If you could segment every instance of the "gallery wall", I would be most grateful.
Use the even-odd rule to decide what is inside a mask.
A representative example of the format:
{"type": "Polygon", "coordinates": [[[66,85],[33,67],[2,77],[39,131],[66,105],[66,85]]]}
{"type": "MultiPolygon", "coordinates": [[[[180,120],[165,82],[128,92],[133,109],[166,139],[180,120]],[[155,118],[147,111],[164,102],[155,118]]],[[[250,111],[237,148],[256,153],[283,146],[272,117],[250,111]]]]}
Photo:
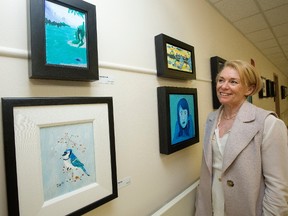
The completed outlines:
{"type": "MultiPolygon", "coordinates": [[[[242,59],[248,61],[253,58],[256,63],[256,67],[264,77],[273,80],[273,73],[279,77],[279,86],[288,84],[288,78],[266,59],[261,53],[210,6],[205,0],[108,0],[104,1],[96,0],[89,0],[89,2],[96,5],[98,52],[100,80],[93,82],[59,81],[53,80],[32,80],[28,78],[28,56],[27,1],[18,0],[16,1],[1,1],[0,6],[1,34],[0,47],[0,97],[48,97],[63,96],[67,97],[80,96],[96,97],[109,96],[113,97],[115,136],[118,180],[130,178],[131,182],[128,186],[119,189],[118,198],[87,213],[87,216],[99,215],[112,216],[119,216],[150,215],[171,199],[176,196],[196,181],[199,177],[201,159],[203,130],[207,114],[213,110],[212,103],[210,66],[210,57],[219,56],[225,59],[242,59]],[[197,88],[198,96],[200,142],[170,155],[159,154],[158,114],[157,105],[157,90],[158,86],[169,86],[197,88]],[[163,33],[195,47],[196,74],[196,80],[186,81],[156,77],[156,66],[154,36],[163,33]]],[[[0,216],[7,216],[7,205],[4,160],[3,127],[1,124],[0,129],[0,216]]],[[[257,94],[253,99],[253,103],[266,109],[275,110],[274,98],[259,99],[257,94]]],[[[288,123],[288,100],[280,100],[280,110],[287,125],[288,123]]],[[[39,178],[32,173],[28,173],[31,178],[39,178]]]]}

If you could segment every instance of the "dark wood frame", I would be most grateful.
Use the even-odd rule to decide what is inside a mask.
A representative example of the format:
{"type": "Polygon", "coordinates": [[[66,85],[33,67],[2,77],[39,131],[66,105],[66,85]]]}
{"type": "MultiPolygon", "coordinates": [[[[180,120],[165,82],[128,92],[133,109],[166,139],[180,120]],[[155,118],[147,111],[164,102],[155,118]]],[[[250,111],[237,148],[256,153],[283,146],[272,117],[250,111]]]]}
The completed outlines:
{"type": "Polygon", "coordinates": [[[281,88],[281,99],[285,99],[287,96],[286,92],[287,94],[287,87],[282,85],[280,88],[281,88]]]}
{"type": "MultiPolygon", "coordinates": [[[[165,154],[170,154],[185,148],[199,142],[199,131],[198,114],[197,89],[193,88],[189,88],[167,87],[157,87],[158,105],[158,113],[159,127],[160,149],[160,153],[165,154]],[[195,132],[195,136],[191,138],[179,142],[175,144],[172,144],[172,138],[171,131],[172,129],[171,122],[170,95],[193,95],[193,102],[194,106],[193,108],[194,112],[193,115],[195,132]]],[[[177,104],[174,105],[177,107],[177,104]]]]}
{"type": "Polygon", "coordinates": [[[266,80],[266,90],[267,94],[266,97],[271,97],[271,80],[267,79],[266,80]]]}
{"type": "Polygon", "coordinates": [[[212,95],[213,105],[213,109],[218,109],[221,105],[221,104],[218,99],[216,89],[217,82],[216,81],[217,74],[220,72],[224,65],[226,61],[226,60],[220,57],[216,56],[210,58],[211,77],[212,79],[212,95]]]}
{"type": "Polygon", "coordinates": [[[96,10],[95,6],[84,1],[72,0],[49,0],[51,2],[86,14],[86,32],[87,46],[86,50],[87,54],[87,68],[67,65],[55,64],[46,64],[46,50],[45,27],[45,3],[47,0],[29,0],[29,23],[28,21],[29,29],[29,46],[30,52],[29,73],[29,77],[35,79],[50,79],[63,80],[86,81],[94,81],[99,79],[98,64],[97,38],[96,25],[96,10]]]}
{"type": "Polygon", "coordinates": [[[270,97],[275,97],[275,82],[270,80],[269,86],[270,90],[269,88],[269,93],[270,97]]]}
{"type": "Polygon", "coordinates": [[[263,77],[261,77],[263,85],[261,90],[260,90],[258,94],[259,98],[263,98],[268,97],[267,86],[267,79],[263,77]]]}
{"type": "MultiPolygon", "coordinates": [[[[5,159],[6,177],[7,191],[8,209],[9,215],[16,215],[14,216],[22,215],[19,203],[19,192],[18,187],[19,183],[17,177],[18,172],[17,171],[18,166],[17,164],[15,136],[18,133],[15,131],[14,114],[15,110],[28,107],[28,108],[37,107],[35,108],[46,106],[46,108],[53,106],[62,106],[66,107],[70,105],[72,109],[76,105],[87,106],[94,104],[103,104],[107,105],[107,121],[109,125],[104,127],[110,128],[107,133],[109,137],[105,138],[111,144],[105,147],[110,156],[108,167],[110,166],[111,170],[107,170],[107,174],[109,171],[111,178],[107,177],[109,182],[111,182],[111,193],[102,198],[95,199],[95,202],[89,203],[79,209],[72,210],[75,212],[66,212],[70,215],[81,215],[96,208],[97,207],[106,203],[114,199],[118,196],[117,186],[116,163],[115,142],[113,112],[113,102],[111,97],[105,97],[101,98],[93,97],[74,97],[70,98],[64,97],[66,98],[2,98],[2,112],[4,136],[4,147],[5,159]]],[[[35,175],[33,170],[27,168],[27,178],[40,178],[35,175]]],[[[40,141],[36,141],[36,145],[40,145],[40,141]]],[[[53,115],[49,111],[46,115],[53,115]]],[[[77,194],[73,195],[77,200],[77,194]]],[[[27,157],[29,157],[29,152],[27,152],[27,157]]],[[[27,136],[33,136],[31,133],[27,136]]],[[[22,125],[25,127],[28,125],[22,125]]],[[[33,194],[29,194],[33,197],[33,194]]]]}
{"type": "Polygon", "coordinates": [[[157,72],[157,76],[169,78],[172,78],[188,80],[196,79],[196,71],[195,60],[194,47],[178,40],[168,36],[164,34],[160,34],[156,36],[155,37],[155,46],[156,54],[157,72]],[[167,44],[171,45],[191,53],[191,57],[190,59],[192,66],[192,71],[190,72],[178,69],[172,69],[168,67],[168,62],[167,57],[168,59],[167,48],[167,44]]]}

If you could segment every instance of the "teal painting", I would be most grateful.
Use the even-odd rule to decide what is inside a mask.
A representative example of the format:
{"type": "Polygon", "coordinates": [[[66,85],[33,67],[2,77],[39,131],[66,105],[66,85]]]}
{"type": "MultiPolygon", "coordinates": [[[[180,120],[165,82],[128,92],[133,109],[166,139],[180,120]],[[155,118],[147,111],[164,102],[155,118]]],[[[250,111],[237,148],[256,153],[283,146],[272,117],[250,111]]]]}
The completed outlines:
{"type": "Polygon", "coordinates": [[[171,137],[171,144],[174,145],[176,144],[192,138],[195,137],[195,119],[194,100],[194,96],[192,95],[180,94],[171,94],[170,96],[169,94],[170,108],[170,115],[171,137]]]}
{"type": "Polygon", "coordinates": [[[76,10],[69,8],[63,6],[49,1],[45,1],[45,29],[46,51],[46,64],[51,65],[59,65],[86,68],[88,67],[87,58],[86,21],[86,14],[76,10]]]}
{"type": "Polygon", "coordinates": [[[95,183],[96,179],[95,152],[93,130],[93,125],[91,121],[86,123],[72,124],[47,127],[40,127],[40,138],[41,152],[42,172],[43,182],[44,200],[46,201],[76,190],[93,183],[95,183]]]}

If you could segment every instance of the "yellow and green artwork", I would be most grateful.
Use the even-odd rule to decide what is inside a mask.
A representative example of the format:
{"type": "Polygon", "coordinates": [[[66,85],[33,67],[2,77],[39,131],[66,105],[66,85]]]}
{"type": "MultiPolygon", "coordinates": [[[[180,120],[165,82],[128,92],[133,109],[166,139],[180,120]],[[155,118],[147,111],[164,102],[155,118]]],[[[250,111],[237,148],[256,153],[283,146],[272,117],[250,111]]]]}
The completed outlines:
{"type": "Polygon", "coordinates": [[[178,71],[193,73],[192,68],[191,52],[173,45],[167,43],[166,45],[167,53],[167,66],[169,69],[180,70],[178,71]]]}

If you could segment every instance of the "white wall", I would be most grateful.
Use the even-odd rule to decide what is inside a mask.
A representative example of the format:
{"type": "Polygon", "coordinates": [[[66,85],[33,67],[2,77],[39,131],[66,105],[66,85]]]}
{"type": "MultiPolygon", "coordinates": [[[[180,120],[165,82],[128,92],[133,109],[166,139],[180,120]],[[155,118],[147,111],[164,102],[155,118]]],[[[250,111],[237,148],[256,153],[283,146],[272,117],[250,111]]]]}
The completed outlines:
{"type": "MultiPolygon", "coordinates": [[[[288,85],[288,79],[282,74],[266,59],[244,38],[210,7],[206,1],[200,0],[117,0],[88,0],[96,5],[97,15],[98,48],[100,68],[100,75],[107,75],[114,80],[114,84],[103,84],[98,81],[90,83],[63,81],[28,80],[27,39],[27,2],[22,0],[7,1],[1,0],[0,5],[0,17],[1,23],[0,36],[0,97],[15,96],[27,97],[44,96],[112,96],[114,101],[114,109],[118,180],[130,176],[132,183],[128,186],[120,189],[118,198],[86,214],[88,216],[96,215],[119,216],[150,215],[198,179],[199,175],[201,157],[203,129],[206,117],[212,109],[210,66],[210,57],[217,55],[226,59],[241,59],[249,61],[253,57],[257,67],[265,77],[273,79],[273,73],[278,73],[280,84],[288,85]],[[167,86],[190,87],[197,88],[199,101],[200,143],[168,156],[159,154],[158,119],[156,88],[163,85],[167,86]],[[154,36],[162,32],[195,47],[197,80],[185,81],[157,78],[156,73],[154,42],[154,36]]],[[[3,133],[0,125],[0,216],[8,216],[7,209],[4,158],[3,133]]],[[[273,99],[259,100],[257,96],[252,99],[258,105],[274,110],[273,99]]],[[[281,102],[281,113],[288,109],[287,99],[281,102]]]]}

